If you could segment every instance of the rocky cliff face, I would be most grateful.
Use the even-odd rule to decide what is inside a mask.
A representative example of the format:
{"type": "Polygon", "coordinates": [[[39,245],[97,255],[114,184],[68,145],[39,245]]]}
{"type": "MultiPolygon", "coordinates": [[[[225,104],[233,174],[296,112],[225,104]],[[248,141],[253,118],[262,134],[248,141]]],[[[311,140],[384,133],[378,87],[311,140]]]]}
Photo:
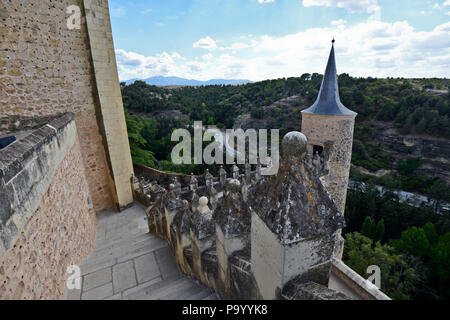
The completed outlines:
{"type": "Polygon", "coordinates": [[[402,135],[395,129],[392,123],[373,121],[364,124],[371,128],[370,141],[380,144],[381,149],[390,154],[393,159],[394,163],[413,157],[421,158],[423,165],[417,170],[419,174],[435,177],[441,177],[450,183],[450,140],[430,136],[420,135],[402,135]]]}
{"type": "Polygon", "coordinates": [[[263,107],[264,113],[264,117],[260,119],[253,118],[249,113],[241,115],[235,120],[234,129],[241,128],[244,130],[251,129],[261,129],[274,128],[279,129],[283,128],[287,131],[298,131],[301,126],[301,110],[305,109],[304,97],[296,95],[285,99],[280,100],[269,106],[263,107]]]}

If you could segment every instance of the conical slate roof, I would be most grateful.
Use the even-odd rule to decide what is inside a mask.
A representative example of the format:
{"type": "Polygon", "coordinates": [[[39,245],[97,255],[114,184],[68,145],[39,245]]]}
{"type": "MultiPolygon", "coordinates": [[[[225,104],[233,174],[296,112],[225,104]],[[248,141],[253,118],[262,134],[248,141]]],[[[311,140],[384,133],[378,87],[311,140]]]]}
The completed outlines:
{"type": "Polygon", "coordinates": [[[311,107],[301,112],[303,113],[320,115],[343,116],[357,115],[358,114],[345,107],[340,101],[338,83],[338,78],[336,68],[334,48],[334,39],[326,69],[317,100],[311,107]]]}

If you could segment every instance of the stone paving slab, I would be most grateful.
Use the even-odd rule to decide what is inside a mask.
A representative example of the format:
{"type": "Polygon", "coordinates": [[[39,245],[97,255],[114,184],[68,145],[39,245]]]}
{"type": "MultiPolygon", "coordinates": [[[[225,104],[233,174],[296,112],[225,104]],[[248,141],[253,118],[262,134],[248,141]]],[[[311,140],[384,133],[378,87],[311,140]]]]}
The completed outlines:
{"type": "Polygon", "coordinates": [[[106,284],[112,281],[112,272],[111,268],[105,268],[85,276],[83,282],[83,290],[86,291],[93,289],[106,284]]]}
{"type": "Polygon", "coordinates": [[[176,276],[169,279],[164,279],[152,285],[134,293],[127,296],[127,299],[132,300],[155,300],[164,293],[167,288],[176,286],[185,279],[180,276],[176,276]]]}
{"type": "Polygon", "coordinates": [[[125,298],[134,294],[142,291],[148,288],[153,285],[162,281],[162,278],[159,276],[149,281],[142,283],[137,286],[124,291],[123,293],[122,291],[122,297],[125,298]]]}
{"type": "Polygon", "coordinates": [[[139,283],[142,283],[154,279],[160,275],[159,267],[156,261],[154,252],[147,254],[135,259],[135,267],[137,279],[139,283]]]}
{"type": "Polygon", "coordinates": [[[127,289],[137,286],[136,273],[134,267],[134,262],[132,261],[122,263],[118,264],[113,267],[113,281],[114,293],[118,293],[122,292],[127,289]]]}
{"type": "Polygon", "coordinates": [[[112,212],[103,213],[98,215],[98,231],[95,250],[87,259],[80,264],[82,275],[82,289],[66,291],[65,299],[72,300],[120,300],[124,299],[135,300],[154,300],[172,299],[176,300],[185,299],[189,300],[200,299],[218,299],[212,290],[204,287],[195,280],[182,274],[179,270],[174,258],[166,242],[148,233],[148,229],[144,207],[137,203],[134,206],[120,213],[112,212]]]}
{"type": "Polygon", "coordinates": [[[107,283],[107,284],[89,291],[83,292],[82,291],[81,299],[84,300],[102,300],[113,295],[113,290],[112,283],[107,283]]]}

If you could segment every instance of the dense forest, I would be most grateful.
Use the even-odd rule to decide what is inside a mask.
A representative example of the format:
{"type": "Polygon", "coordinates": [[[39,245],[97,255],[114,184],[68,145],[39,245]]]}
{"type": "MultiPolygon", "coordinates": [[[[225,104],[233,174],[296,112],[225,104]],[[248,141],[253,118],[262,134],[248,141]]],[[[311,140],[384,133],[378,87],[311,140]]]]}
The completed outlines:
{"type": "MultiPolygon", "coordinates": [[[[450,202],[450,187],[444,179],[417,173],[423,161],[417,157],[411,157],[394,163],[392,156],[381,149],[378,143],[369,141],[373,133],[367,123],[373,121],[389,123],[402,134],[424,135],[441,139],[450,139],[449,112],[450,95],[448,91],[450,80],[442,79],[392,79],[354,78],[342,73],[339,78],[341,100],[349,108],[358,112],[355,130],[352,165],[374,172],[381,169],[388,169],[393,173],[382,176],[368,175],[352,168],[351,179],[366,182],[364,189],[349,191],[345,215],[347,226],[344,231],[345,243],[344,262],[364,277],[369,265],[379,265],[382,271],[382,290],[395,299],[450,299],[450,219],[448,211],[442,211],[441,204],[450,202]],[[400,202],[395,193],[395,188],[425,194],[430,200],[417,207],[400,202]],[[376,188],[372,184],[383,186],[383,192],[376,188]]],[[[204,124],[215,125],[220,128],[232,128],[238,116],[249,113],[253,119],[275,119],[275,127],[281,129],[281,136],[289,130],[282,125],[289,120],[301,123],[301,111],[311,105],[316,99],[322,79],[320,74],[305,74],[298,78],[270,80],[239,86],[217,86],[169,88],[150,86],[139,80],[130,85],[121,84],[133,161],[167,171],[202,174],[207,166],[184,165],[176,166],[170,160],[170,153],[176,142],[169,141],[174,128],[189,128],[194,120],[201,120],[204,124]],[[267,108],[280,100],[293,96],[297,97],[291,109],[267,108]]],[[[213,166],[208,169],[214,173],[218,169],[213,166]]]]}
{"type": "Polygon", "coordinates": [[[369,265],[376,265],[381,268],[382,282],[382,290],[394,299],[450,299],[450,220],[448,214],[438,214],[432,206],[425,205],[418,207],[399,202],[392,190],[386,189],[381,192],[369,185],[365,189],[348,192],[345,216],[346,220],[344,255],[343,259],[346,264],[359,273],[364,276],[369,265]]]}
{"type": "MultiPolygon", "coordinates": [[[[240,114],[248,112],[256,118],[264,118],[263,108],[281,99],[296,95],[301,95],[302,99],[297,113],[309,106],[315,101],[322,81],[322,76],[318,74],[305,74],[298,78],[270,80],[238,86],[222,86],[183,87],[170,89],[148,85],[144,82],[138,81],[122,88],[125,108],[134,112],[152,113],[163,110],[179,110],[193,120],[201,120],[205,123],[231,128],[236,117],[240,114]]],[[[394,79],[354,78],[342,73],[339,77],[341,101],[349,108],[358,112],[358,122],[362,123],[366,120],[394,121],[402,133],[418,133],[428,134],[438,137],[450,138],[450,129],[448,119],[450,109],[448,93],[442,96],[427,91],[429,87],[449,88],[450,80],[440,80],[439,85],[434,85],[431,80],[425,80],[418,82],[405,79],[394,79]]],[[[279,114],[279,118],[290,116],[285,114],[279,114]]]]}

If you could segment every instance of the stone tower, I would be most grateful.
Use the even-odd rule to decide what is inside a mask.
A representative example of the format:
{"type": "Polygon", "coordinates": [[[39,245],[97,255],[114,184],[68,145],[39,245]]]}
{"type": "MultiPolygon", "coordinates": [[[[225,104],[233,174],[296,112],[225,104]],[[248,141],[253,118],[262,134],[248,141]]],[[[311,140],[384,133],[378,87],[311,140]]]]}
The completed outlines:
{"type": "Polygon", "coordinates": [[[344,216],[306,160],[307,138],[300,132],[290,132],[283,138],[283,157],[280,163],[280,169],[277,175],[266,176],[253,187],[249,199],[251,215],[251,260],[252,270],[258,290],[262,299],[269,300],[281,298],[283,288],[296,279],[300,282],[312,281],[323,286],[328,287],[333,255],[338,244],[339,230],[345,226],[344,216]]]}
{"type": "Polygon", "coordinates": [[[334,39],[325,73],[318,97],[315,103],[309,108],[302,112],[302,133],[306,135],[308,142],[307,148],[309,156],[312,157],[317,153],[322,156],[325,152],[325,161],[328,161],[327,166],[329,170],[323,178],[322,176],[322,181],[341,211],[345,211],[346,198],[351,162],[353,138],[355,119],[358,114],[346,108],[340,101],[334,49],[334,39]]]}

